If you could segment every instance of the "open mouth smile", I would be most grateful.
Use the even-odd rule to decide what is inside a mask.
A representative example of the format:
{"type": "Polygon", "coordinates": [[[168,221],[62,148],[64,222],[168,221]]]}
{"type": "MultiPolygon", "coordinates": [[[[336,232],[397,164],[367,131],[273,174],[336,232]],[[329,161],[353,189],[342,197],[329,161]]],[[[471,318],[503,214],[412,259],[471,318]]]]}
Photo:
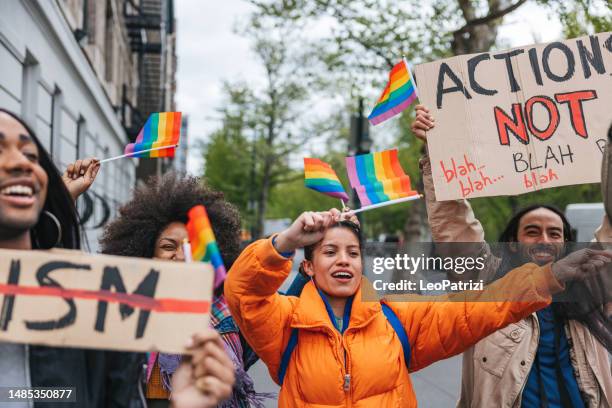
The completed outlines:
{"type": "Polygon", "coordinates": [[[343,270],[341,271],[337,271],[332,273],[331,276],[337,280],[347,282],[345,281],[350,281],[353,277],[353,273],[343,270]]]}
{"type": "Polygon", "coordinates": [[[11,205],[19,207],[28,207],[34,204],[36,200],[36,196],[38,192],[33,183],[30,181],[21,180],[23,181],[16,181],[8,183],[1,187],[0,188],[0,199],[11,205]]]}
{"type": "Polygon", "coordinates": [[[538,247],[540,248],[536,248],[529,250],[529,254],[532,258],[532,259],[540,261],[551,261],[555,259],[556,255],[556,251],[552,248],[546,248],[538,247]]]}

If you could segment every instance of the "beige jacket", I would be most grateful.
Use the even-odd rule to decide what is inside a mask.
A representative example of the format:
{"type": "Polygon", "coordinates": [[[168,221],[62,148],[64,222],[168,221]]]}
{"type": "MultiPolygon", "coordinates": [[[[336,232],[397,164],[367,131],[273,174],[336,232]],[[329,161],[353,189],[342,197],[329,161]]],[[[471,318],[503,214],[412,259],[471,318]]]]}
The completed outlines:
{"type": "MultiPolygon", "coordinates": [[[[496,332],[477,343],[463,354],[462,381],[461,393],[457,407],[476,408],[520,407],[522,392],[536,354],[539,336],[539,326],[537,318],[534,314],[529,317],[496,332]]],[[[608,353],[604,346],[591,335],[588,329],[577,321],[570,320],[565,329],[569,339],[571,360],[580,390],[588,408],[612,408],[612,374],[608,353]]],[[[430,163],[428,157],[424,157],[421,161],[428,217],[434,242],[476,242],[483,254],[490,254],[490,250],[484,239],[484,232],[480,223],[475,217],[471,207],[467,200],[460,200],[436,202],[430,163]]],[[[501,260],[493,256],[487,256],[488,264],[477,278],[487,282],[492,279],[501,260]]],[[[612,228],[606,217],[595,235],[599,242],[612,242],[612,228]]]]}

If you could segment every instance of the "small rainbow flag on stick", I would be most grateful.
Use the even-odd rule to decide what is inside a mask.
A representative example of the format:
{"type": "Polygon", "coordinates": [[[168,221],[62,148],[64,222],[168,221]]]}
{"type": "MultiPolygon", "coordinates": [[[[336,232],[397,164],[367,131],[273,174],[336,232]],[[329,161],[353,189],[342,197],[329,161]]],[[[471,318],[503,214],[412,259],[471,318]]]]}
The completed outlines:
{"type": "Polygon", "coordinates": [[[389,76],[389,81],[377,103],[368,117],[368,119],[372,125],[376,125],[400,113],[404,110],[409,107],[412,102],[418,98],[418,92],[407,62],[404,57],[400,62],[393,67],[389,76]]]}
{"type": "Polygon", "coordinates": [[[151,114],[137,136],[135,143],[131,143],[126,146],[124,154],[133,154],[133,157],[173,157],[175,148],[179,141],[181,124],[181,112],[161,112],[151,114]],[[160,150],[151,150],[156,148],[160,150]]]}
{"type": "Polygon", "coordinates": [[[178,145],[180,136],[181,124],[181,112],[161,112],[151,114],[143,127],[140,131],[134,143],[130,143],[125,147],[124,154],[122,155],[102,160],[101,163],[114,160],[125,157],[155,158],[160,157],[174,157],[175,149],[178,145]]]}
{"type": "Polygon", "coordinates": [[[336,173],[329,164],[318,159],[314,158],[304,158],[304,166],[305,186],[311,189],[333,197],[340,198],[343,202],[347,202],[349,198],[336,173]]]}
{"type": "Polygon", "coordinates": [[[420,198],[418,192],[412,190],[409,176],[405,174],[399,162],[397,149],[355,156],[346,157],[346,166],[351,186],[355,189],[362,205],[361,209],[353,212],[359,212],[363,210],[420,198]]]}
{"type": "Polygon", "coordinates": [[[226,275],[226,271],[205,207],[202,205],[197,205],[189,210],[188,215],[188,222],[186,226],[191,246],[191,253],[193,261],[207,262],[211,263],[215,271],[214,287],[217,288],[225,279],[226,275]]]}

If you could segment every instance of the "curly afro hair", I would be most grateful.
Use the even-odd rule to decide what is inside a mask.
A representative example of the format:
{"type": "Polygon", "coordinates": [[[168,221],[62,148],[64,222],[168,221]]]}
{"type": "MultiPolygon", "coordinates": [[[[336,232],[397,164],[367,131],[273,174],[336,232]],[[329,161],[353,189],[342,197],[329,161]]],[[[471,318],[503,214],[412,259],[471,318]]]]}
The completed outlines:
{"type": "Polygon", "coordinates": [[[132,199],[119,209],[119,217],[107,225],[100,241],[102,253],[114,255],[149,258],[153,257],[157,238],[163,229],[172,222],[187,222],[187,213],[193,206],[201,204],[205,206],[223,259],[227,270],[233,263],[240,252],[240,216],[238,210],[224,199],[223,193],[215,191],[203,185],[194,177],[180,177],[171,172],[160,178],[151,177],[145,186],[137,188],[132,199]]]}

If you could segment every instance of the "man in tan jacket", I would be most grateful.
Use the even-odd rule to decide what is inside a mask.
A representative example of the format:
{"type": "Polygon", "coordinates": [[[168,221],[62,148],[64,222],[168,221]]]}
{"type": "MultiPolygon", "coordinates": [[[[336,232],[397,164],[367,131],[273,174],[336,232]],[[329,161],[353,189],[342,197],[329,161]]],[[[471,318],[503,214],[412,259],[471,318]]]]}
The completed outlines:
{"type": "MultiPolygon", "coordinates": [[[[531,408],[612,408],[612,373],[607,349],[584,323],[578,320],[560,317],[553,307],[549,307],[486,337],[463,354],[462,383],[459,407],[482,408],[494,407],[531,408]]],[[[489,245],[485,242],[484,231],[467,200],[436,201],[429,157],[425,156],[421,161],[428,216],[434,242],[476,242],[479,256],[486,256],[487,266],[475,275],[461,277],[465,279],[481,279],[488,283],[496,278],[502,260],[492,255],[489,245]]],[[[539,248],[522,251],[522,261],[545,264],[553,261],[562,255],[551,248],[563,247],[563,243],[571,240],[571,229],[563,213],[549,205],[535,205],[520,211],[510,222],[500,241],[513,241],[525,248],[539,248]]],[[[434,121],[426,107],[416,106],[417,116],[411,127],[414,133],[426,142],[426,131],[434,127],[434,121]]],[[[608,145],[605,154],[602,182],[607,214],[612,214],[612,199],[607,197],[612,191],[608,186],[609,181],[608,156],[612,154],[608,145]]],[[[612,228],[606,216],[595,235],[598,242],[612,242],[612,228]]],[[[598,311],[609,326],[609,309],[598,311]]],[[[607,285],[604,291],[609,291],[611,286],[607,285]]]]}

